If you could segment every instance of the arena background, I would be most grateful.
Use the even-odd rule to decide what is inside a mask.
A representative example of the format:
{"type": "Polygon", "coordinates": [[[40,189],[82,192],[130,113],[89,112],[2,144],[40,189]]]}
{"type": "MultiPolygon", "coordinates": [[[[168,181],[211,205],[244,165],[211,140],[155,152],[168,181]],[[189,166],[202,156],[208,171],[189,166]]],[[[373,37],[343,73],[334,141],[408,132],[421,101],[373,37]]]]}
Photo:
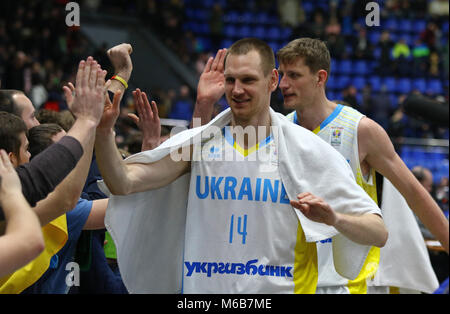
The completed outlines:
{"type": "MultiPolygon", "coordinates": [[[[197,81],[207,59],[220,48],[228,47],[236,40],[243,37],[258,37],[268,42],[275,51],[294,38],[305,36],[319,38],[326,41],[332,56],[331,76],[327,84],[328,99],[345,101],[383,126],[391,137],[398,152],[409,168],[419,165],[429,168],[434,176],[433,195],[448,217],[449,133],[448,122],[443,124],[424,116],[407,114],[402,103],[409,94],[422,95],[437,102],[448,112],[449,74],[449,5],[448,0],[384,0],[372,1],[380,6],[379,25],[369,26],[365,18],[374,11],[366,10],[367,1],[359,0],[217,0],[96,0],[74,1],[80,8],[80,26],[68,26],[66,5],[70,1],[58,0],[2,0],[0,4],[0,88],[24,90],[37,109],[66,110],[67,106],[62,93],[62,86],[75,80],[75,71],[79,61],[91,55],[113,74],[105,52],[110,47],[126,41],[134,47],[132,57],[134,68],[129,88],[121,104],[121,116],[116,127],[118,146],[132,153],[140,151],[140,132],[126,114],[135,110],[130,91],[137,87],[147,92],[157,103],[166,133],[173,125],[186,125],[191,118],[194,104],[197,81]]],[[[440,281],[448,277],[448,256],[430,251],[433,257],[446,265],[446,270],[436,270],[440,281]]],[[[283,106],[281,94],[277,89],[272,98],[272,107],[277,111],[288,113],[283,106]]],[[[216,106],[217,113],[228,106],[223,98],[216,106]]]]}

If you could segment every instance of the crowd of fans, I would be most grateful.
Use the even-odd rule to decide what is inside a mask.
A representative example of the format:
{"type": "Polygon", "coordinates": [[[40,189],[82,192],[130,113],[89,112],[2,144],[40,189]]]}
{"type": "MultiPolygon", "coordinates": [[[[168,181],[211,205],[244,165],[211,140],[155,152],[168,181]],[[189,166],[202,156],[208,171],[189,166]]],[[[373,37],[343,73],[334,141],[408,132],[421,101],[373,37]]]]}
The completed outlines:
{"type": "MultiPolygon", "coordinates": [[[[226,13],[233,11],[241,12],[248,10],[272,12],[281,25],[291,30],[290,39],[304,36],[320,38],[326,42],[334,59],[360,59],[374,61],[380,76],[402,76],[437,78],[447,83],[443,94],[429,96],[448,104],[448,29],[443,29],[444,22],[448,20],[448,1],[446,8],[441,6],[446,1],[434,0],[411,1],[385,0],[381,13],[382,19],[394,18],[414,18],[427,19],[428,23],[412,46],[400,38],[392,41],[389,30],[381,32],[380,38],[375,44],[368,39],[367,29],[359,22],[365,17],[365,1],[327,1],[327,11],[320,9],[312,11],[306,10],[301,1],[219,1],[208,6],[208,13],[210,45],[206,45],[196,33],[184,26],[188,21],[186,9],[202,7],[201,1],[169,0],[116,1],[87,0],[80,2],[84,9],[96,10],[109,14],[130,14],[141,18],[143,24],[156,33],[168,48],[172,49],[185,64],[195,69],[199,77],[207,60],[226,40],[224,32],[226,13]]],[[[65,4],[69,1],[59,0],[49,1],[36,0],[32,1],[0,1],[0,88],[23,91],[30,99],[36,111],[36,116],[40,123],[58,123],[68,133],[75,121],[61,87],[75,81],[79,61],[91,54],[111,75],[114,71],[105,51],[109,48],[104,45],[93,48],[79,27],[65,27],[65,4]]],[[[397,94],[395,100],[385,89],[375,94],[369,85],[358,91],[354,85],[348,85],[339,95],[339,100],[358,109],[382,125],[392,137],[412,137],[448,139],[448,128],[439,128],[428,122],[411,118],[404,114],[401,104],[406,94],[397,94]]],[[[157,104],[160,117],[190,120],[195,101],[195,93],[186,85],[181,85],[178,90],[149,90],[157,104]]],[[[125,155],[139,152],[141,148],[142,134],[128,114],[136,112],[132,94],[126,94],[121,105],[121,113],[116,129],[117,135],[116,140],[125,155]]],[[[442,184],[434,190],[442,206],[448,210],[448,178],[444,179],[442,184]]],[[[275,91],[271,105],[275,110],[286,113],[280,91],[275,91]]],[[[124,292],[119,276],[113,278],[119,282],[116,291],[124,292]]],[[[218,111],[227,106],[223,98],[218,105],[218,111]]],[[[113,262],[110,267],[118,275],[113,262]]]]}

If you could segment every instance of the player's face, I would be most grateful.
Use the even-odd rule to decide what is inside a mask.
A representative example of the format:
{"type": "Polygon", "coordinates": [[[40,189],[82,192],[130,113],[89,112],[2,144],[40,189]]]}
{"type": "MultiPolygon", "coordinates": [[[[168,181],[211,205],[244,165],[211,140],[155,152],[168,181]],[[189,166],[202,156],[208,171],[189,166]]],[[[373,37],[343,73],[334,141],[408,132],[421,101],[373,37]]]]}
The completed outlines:
{"type": "Polygon", "coordinates": [[[249,120],[259,115],[269,108],[271,93],[276,89],[278,78],[278,74],[275,69],[265,77],[261,65],[260,56],[258,52],[253,50],[244,55],[229,55],[226,61],[224,73],[225,79],[225,93],[227,101],[236,119],[241,120],[249,120]]]}
{"type": "Polygon", "coordinates": [[[284,106],[291,109],[304,108],[312,104],[317,93],[317,83],[319,79],[318,73],[312,73],[309,67],[304,64],[303,58],[298,58],[297,60],[291,63],[280,63],[279,68],[280,77],[281,77],[279,86],[284,99],[284,106]]]}

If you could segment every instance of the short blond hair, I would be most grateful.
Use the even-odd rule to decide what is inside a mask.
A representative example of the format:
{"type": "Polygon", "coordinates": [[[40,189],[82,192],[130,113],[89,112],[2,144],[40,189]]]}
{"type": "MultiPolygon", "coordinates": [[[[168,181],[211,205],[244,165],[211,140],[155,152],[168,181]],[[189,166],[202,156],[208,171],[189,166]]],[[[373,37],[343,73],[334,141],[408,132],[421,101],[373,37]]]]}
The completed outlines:
{"type": "Polygon", "coordinates": [[[230,48],[228,48],[225,60],[226,65],[226,60],[229,55],[245,55],[251,51],[256,51],[260,55],[261,67],[263,72],[265,76],[269,75],[275,67],[275,58],[274,53],[271,47],[265,42],[259,39],[255,38],[244,38],[239,40],[232,44],[230,48]]]}
{"type": "Polygon", "coordinates": [[[279,63],[290,64],[294,62],[299,58],[303,58],[305,65],[309,67],[310,71],[314,73],[323,69],[330,75],[331,67],[331,57],[328,49],[325,43],[321,40],[310,38],[300,38],[292,41],[282,48],[277,53],[277,58],[279,63]]]}

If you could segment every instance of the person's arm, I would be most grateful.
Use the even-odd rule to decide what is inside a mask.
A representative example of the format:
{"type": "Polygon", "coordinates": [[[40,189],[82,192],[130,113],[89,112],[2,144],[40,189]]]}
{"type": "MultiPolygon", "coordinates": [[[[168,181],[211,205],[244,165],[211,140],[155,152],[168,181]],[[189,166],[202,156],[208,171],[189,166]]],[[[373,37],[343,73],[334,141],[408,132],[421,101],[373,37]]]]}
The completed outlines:
{"type": "MultiPolygon", "coordinates": [[[[211,120],[214,108],[214,104],[222,97],[225,91],[224,62],[227,50],[225,49],[219,49],[214,59],[210,57],[207,62],[199,80],[197,88],[197,96],[193,114],[193,119],[200,119],[200,125],[205,125],[211,120]]],[[[190,127],[193,127],[193,120],[190,127]]],[[[199,126],[198,124],[194,126],[199,126]]]]}
{"type": "Polygon", "coordinates": [[[100,66],[91,57],[85,62],[81,62],[77,74],[75,92],[75,96],[73,101],[68,101],[74,114],[77,119],[68,133],[74,136],[79,136],[83,146],[84,152],[83,156],[73,171],[46,198],[38,203],[34,209],[38,216],[43,226],[56,218],[75,207],[79,198],[86,180],[92,158],[93,147],[95,136],[96,126],[100,119],[105,99],[105,81],[106,71],[102,71],[100,66]],[[77,123],[81,121],[86,123],[77,123]]]}
{"type": "Polygon", "coordinates": [[[121,94],[119,90],[114,96],[113,103],[109,102],[105,107],[102,119],[97,129],[95,143],[95,147],[97,162],[104,181],[112,194],[119,195],[125,195],[157,188],[162,187],[170,183],[183,174],[189,171],[190,162],[186,161],[173,161],[170,154],[157,162],[148,164],[126,164],[123,160],[116,146],[113,128],[120,112],[119,103],[115,100],[120,99],[121,94]]]}
{"type": "Polygon", "coordinates": [[[141,150],[144,151],[153,149],[160,145],[161,125],[158,113],[156,102],[152,100],[151,107],[145,92],[141,92],[139,88],[132,92],[138,117],[134,114],[127,114],[135,123],[141,131],[143,136],[141,150]]]}
{"type": "Polygon", "coordinates": [[[350,240],[359,244],[383,247],[387,241],[388,233],[383,221],[379,215],[370,213],[357,216],[349,215],[335,212],[324,200],[310,193],[302,193],[297,196],[298,200],[290,200],[292,206],[298,209],[309,219],[316,222],[324,223],[333,227],[350,240]]]}
{"type": "Polygon", "coordinates": [[[83,154],[83,148],[78,140],[70,136],[66,136],[57,143],[51,145],[28,163],[15,168],[18,174],[22,184],[22,190],[25,197],[31,206],[35,206],[37,202],[45,198],[49,193],[53,191],[58,184],[74,169],[83,154]]]}
{"type": "Polygon", "coordinates": [[[108,204],[109,199],[99,199],[97,200],[93,200],[92,203],[92,207],[88,218],[83,228],[83,230],[93,230],[104,229],[105,227],[105,223],[104,223],[106,211],[108,204]]]}
{"type": "Polygon", "coordinates": [[[449,223],[439,206],[407,167],[395,151],[393,145],[384,129],[375,122],[367,117],[361,120],[358,129],[358,142],[360,153],[360,160],[366,162],[378,172],[387,178],[403,196],[411,209],[431,232],[441,243],[445,250],[449,253],[449,223]]]}
{"type": "Polygon", "coordinates": [[[1,149],[0,154],[0,202],[4,211],[6,222],[6,228],[5,235],[0,237],[0,277],[11,273],[24,266],[39,255],[44,250],[45,246],[40,224],[37,217],[25,199],[21,191],[21,185],[20,180],[5,151],[1,149]]]}

